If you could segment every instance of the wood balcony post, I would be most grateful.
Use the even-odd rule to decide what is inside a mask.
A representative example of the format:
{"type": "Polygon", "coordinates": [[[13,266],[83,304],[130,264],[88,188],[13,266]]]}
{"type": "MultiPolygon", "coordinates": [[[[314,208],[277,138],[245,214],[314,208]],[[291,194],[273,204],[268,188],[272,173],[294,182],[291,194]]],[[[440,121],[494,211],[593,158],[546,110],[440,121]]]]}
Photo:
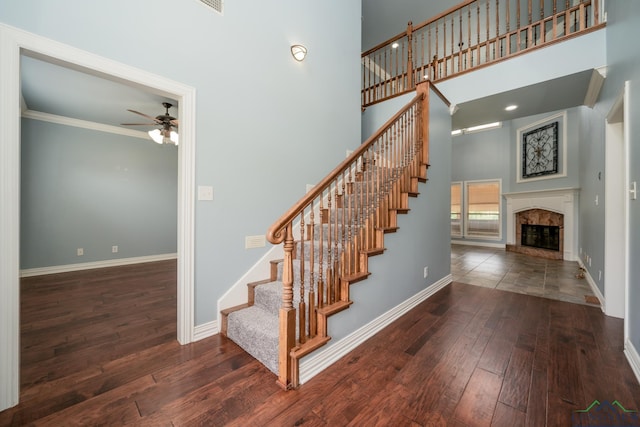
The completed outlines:
{"type": "Polygon", "coordinates": [[[421,114],[417,117],[420,122],[419,126],[420,130],[420,134],[418,137],[421,141],[422,146],[421,161],[422,165],[429,165],[429,95],[430,81],[425,81],[418,84],[416,89],[418,94],[422,94],[421,109],[421,114]]]}
{"type": "Polygon", "coordinates": [[[408,24],[407,31],[408,49],[407,66],[408,84],[408,88],[413,88],[415,85],[414,77],[413,54],[413,42],[412,44],[413,30],[412,21],[409,21],[408,24]]]}

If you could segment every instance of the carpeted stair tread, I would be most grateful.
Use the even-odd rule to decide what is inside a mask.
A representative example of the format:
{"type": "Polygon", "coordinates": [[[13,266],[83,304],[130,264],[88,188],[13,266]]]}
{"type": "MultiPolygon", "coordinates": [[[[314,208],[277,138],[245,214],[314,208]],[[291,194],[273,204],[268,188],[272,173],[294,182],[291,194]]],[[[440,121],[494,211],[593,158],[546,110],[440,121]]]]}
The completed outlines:
{"type": "Polygon", "coordinates": [[[279,322],[278,316],[268,312],[259,306],[255,305],[245,309],[233,312],[229,314],[227,336],[246,351],[262,363],[277,376],[278,372],[278,344],[279,322]]]}

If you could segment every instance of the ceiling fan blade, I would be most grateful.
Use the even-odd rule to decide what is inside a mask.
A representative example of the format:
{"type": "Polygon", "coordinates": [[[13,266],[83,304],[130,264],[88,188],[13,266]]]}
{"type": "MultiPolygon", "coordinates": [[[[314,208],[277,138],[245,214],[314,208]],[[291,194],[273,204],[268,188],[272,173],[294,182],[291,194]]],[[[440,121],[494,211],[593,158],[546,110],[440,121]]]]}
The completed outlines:
{"type": "Polygon", "coordinates": [[[157,123],[122,123],[119,125],[132,126],[157,126],[157,123]]]}
{"type": "Polygon", "coordinates": [[[170,120],[171,125],[173,125],[177,127],[179,126],[179,124],[178,119],[173,119],[175,120],[170,120]]]}
{"type": "Polygon", "coordinates": [[[133,110],[129,109],[127,111],[137,114],[151,120],[156,123],[162,124],[163,123],[159,120],[146,114],[133,110]]]}

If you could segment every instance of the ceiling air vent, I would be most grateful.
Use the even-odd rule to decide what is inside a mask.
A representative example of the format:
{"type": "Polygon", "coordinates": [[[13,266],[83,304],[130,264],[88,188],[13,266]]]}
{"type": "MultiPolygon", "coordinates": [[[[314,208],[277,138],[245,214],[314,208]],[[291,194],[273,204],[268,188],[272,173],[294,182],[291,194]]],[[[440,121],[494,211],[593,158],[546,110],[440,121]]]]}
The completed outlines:
{"type": "Polygon", "coordinates": [[[222,0],[200,0],[203,4],[213,9],[222,15],[223,11],[223,5],[224,1],[222,0]]]}

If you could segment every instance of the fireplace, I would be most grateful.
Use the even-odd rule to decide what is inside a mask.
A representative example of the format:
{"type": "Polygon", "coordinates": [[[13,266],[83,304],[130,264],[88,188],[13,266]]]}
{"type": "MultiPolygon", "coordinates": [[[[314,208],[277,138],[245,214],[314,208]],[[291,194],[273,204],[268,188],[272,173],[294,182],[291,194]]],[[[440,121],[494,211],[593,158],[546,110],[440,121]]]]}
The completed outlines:
{"type": "Polygon", "coordinates": [[[553,226],[530,224],[521,224],[521,245],[537,248],[555,251],[559,251],[560,247],[560,226],[553,226]]]}
{"type": "Polygon", "coordinates": [[[564,221],[564,215],[559,213],[548,210],[535,208],[516,213],[516,245],[507,245],[507,250],[520,253],[552,259],[563,259],[564,221]]]}
{"type": "Polygon", "coordinates": [[[550,258],[576,261],[578,252],[577,243],[578,208],[579,188],[562,188],[552,190],[530,191],[503,194],[506,200],[506,250],[550,258]],[[522,224],[552,227],[557,227],[558,237],[558,250],[523,245],[522,236],[522,224]]]}

